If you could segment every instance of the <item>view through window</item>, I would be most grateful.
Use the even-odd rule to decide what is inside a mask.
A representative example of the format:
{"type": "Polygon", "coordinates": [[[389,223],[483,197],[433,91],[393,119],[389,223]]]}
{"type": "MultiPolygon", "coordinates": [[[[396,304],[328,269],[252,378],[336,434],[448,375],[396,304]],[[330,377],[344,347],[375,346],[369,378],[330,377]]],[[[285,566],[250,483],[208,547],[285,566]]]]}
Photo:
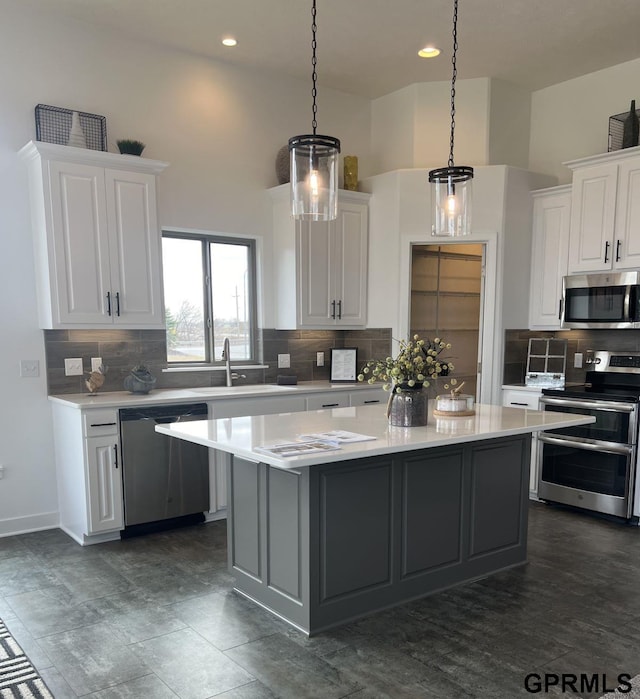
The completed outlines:
{"type": "Polygon", "coordinates": [[[171,233],[164,232],[163,237],[163,263],[167,337],[167,357],[169,363],[218,363],[222,361],[222,348],[225,337],[230,339],[230,359],[254,361],[255,315],[255,245],[253,241],[202,235],[171,233]]]}

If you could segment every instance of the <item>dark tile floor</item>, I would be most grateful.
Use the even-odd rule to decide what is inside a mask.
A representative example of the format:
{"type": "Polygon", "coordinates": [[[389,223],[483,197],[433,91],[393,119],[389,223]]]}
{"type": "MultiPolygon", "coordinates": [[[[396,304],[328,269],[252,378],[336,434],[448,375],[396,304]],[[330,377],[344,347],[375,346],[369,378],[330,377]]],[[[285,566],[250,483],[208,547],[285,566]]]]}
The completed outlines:
{"type": "MultiPolygon", "coordinates": [[[[528,673],[606,673],[610,684],[619,673],[640,674],[640,529],[533,503],[530,514],[529,564],[368,618],[310,639],[232,592],[226,567],[225,522],[220,522],[83,548],[58,530],[0,539],[0,615],[59,699],[90,697],[94,699],[199,699],[336,698],[371,699],[380,697],[460,699],[473,697],[497,699],[532,696],[523,685],[528,673]]],[[[569,696],[554,688],[546,696],[569,696]]]]}

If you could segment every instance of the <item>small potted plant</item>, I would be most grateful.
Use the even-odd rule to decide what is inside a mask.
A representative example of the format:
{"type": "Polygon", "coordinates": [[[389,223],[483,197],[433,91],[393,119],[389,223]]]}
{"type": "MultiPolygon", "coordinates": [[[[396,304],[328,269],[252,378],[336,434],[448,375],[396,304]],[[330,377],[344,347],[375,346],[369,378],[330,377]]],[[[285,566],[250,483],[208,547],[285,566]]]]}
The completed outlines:
{"type": "Polygon", "coordinates": [[[145,144],[137,140],[126,139],[122,139],[117,141],[117,145],[121,154],[127,154],[140,156],[145,148],[145,144]]]}

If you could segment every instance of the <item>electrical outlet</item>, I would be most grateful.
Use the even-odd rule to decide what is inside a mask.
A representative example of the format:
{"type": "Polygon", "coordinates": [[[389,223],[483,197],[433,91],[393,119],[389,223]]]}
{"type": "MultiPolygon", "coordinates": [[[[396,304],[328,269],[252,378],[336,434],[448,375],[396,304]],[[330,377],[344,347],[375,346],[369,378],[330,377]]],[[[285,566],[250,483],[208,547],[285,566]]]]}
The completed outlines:
{"type": "Polygon", "coordinates": [[[82,358],[65,358],[65,376],[83,375],[83,371],[82,358]]]}
{"type": "Polygon", "coordinates": [[[583,354],[581,353],[575,353],[574,356],[574,368],[582,368],[583,366],[583,354]]]}
{"type": "Polygon", "coordinates": [[[101,366],[102,366],[102,358],[100,357],[92,357],[91,360],[91,371],[99,371],[101,366]]]}
{"type": "Polygon", "coordinates": [[[317,356],[316,363],[317,361],[317,366],[320,367],[324,366],[324,352],[317,352],[317,356]]]}
{"type": "Polygon", "coordinates": [[[290,354],[278,354],[278,368],[290,368],[290,354]]]}
{"type": "Polygon", "coordinates": [[[20,377],[28,377],[32,378],[39,377],[39,360],[25,360],[20,360],[20,377]]]}

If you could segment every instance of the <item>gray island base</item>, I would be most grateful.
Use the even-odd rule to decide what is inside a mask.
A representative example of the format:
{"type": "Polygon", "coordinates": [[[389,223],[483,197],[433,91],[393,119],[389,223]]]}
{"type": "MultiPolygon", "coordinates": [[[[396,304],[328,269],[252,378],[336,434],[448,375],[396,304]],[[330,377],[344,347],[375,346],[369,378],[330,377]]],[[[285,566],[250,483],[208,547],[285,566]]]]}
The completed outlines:
{"type": "Polygon", "coordinates": [[[430,414],[427,427],[391,428],[380,406],[365,406],[299,413],[229,418],[157,425],[156,431],[211,447],[228,462],[228,556],[236,590],[310,635],[360,617],[454,586],[526,563],[529,467],[532,432],[594,422],[592,417],[477,404],[474,417],[441,419],[430,414]],[[369,440],[341,445],[339,450],[287,458],[264,452],[262,448],[290,441],[300,435],[323,433],[336,430],[368,435],[369,440]]]}

